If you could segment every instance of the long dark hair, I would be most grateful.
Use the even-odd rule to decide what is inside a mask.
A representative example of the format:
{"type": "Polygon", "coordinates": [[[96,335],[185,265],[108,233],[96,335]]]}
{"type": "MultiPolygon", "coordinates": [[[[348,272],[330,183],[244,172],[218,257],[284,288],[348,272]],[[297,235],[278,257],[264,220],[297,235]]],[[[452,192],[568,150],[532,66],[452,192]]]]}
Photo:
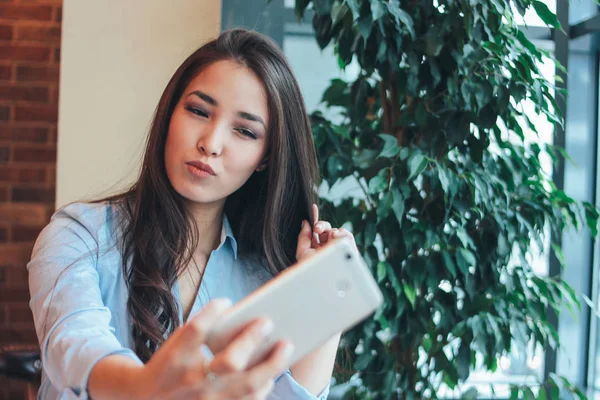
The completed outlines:
{"type": "Polygon", "coordinates": [[[122,215],[122,252],[124,273],[129,288],[128,311],[131,320],[135,352],[145,363],[179,324],[178,307],[171,290],[181,272],[192,260],[192,251],[201,239],[196,225],[184,206],[184,199],[173,189],[166,174],[164,157],[166,140],[171,116],[186,87],[205,68],[216,61],[229,60],[241,64],[253,71],[262,82],[267,93],[269,116],[267,140],[268,166],[265,171],[254,173],[244,185],[226,199],[225,210],[237,241],[239,254],[258,257],[272,274],[276,274],[295,262],[295,251],[302,220],[307,219],[312,222],[311,205],[317,201],[318,166],[310,125],[299,86],[283,53],[273,41],[258,33],[241,29],[225,31],[189,56],[175,72],[161,97],[150,129],[139,179],[125,192],[107,199],[118,206],[122,215]]]}

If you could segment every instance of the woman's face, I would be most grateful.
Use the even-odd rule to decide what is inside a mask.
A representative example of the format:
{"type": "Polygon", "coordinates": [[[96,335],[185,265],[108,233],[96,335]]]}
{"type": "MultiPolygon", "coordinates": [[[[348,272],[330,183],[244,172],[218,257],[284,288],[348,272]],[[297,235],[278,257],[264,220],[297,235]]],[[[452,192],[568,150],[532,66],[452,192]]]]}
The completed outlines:
{"type": "Polygon", "coordinates": [[[208,66],[196,77],[189,84],[175,108],[171,117],[165,150],[165,162],[167,175],[174,189],[185,198],[194,203],[211,204],[223,203],[228,196],[240,188],[254,172],[265,168],[264,158],[266,153],[268,113],[267,97],[262,83],[256,75],[246,67],[231,61],[218,61],[208,66]]]}

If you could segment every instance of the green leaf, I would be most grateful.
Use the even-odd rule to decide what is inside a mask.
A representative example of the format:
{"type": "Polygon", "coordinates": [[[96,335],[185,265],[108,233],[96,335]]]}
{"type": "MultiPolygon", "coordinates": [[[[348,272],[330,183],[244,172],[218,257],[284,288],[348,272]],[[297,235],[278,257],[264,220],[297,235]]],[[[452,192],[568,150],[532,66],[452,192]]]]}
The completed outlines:
{"type": "Polygon", "coordinates": [[[359,0],[345,0],[345,2],[349,7],[351,11],[353,16],[353,20],[356,21],[359,19],[360,15],[360,11],[359,0]]]}
{"type": "Polygon", "coordinates": [[[379,219],[383,219],[386,218],[389,213],[392,206],[393,201],[393,197],[391,192],[386,192],[378,203],[377,206],[377,215],[379,219]]]}
{"type": "Polygon", "coordinates": [[[470,250],[463,248],[459,248],[457,251],[457,261],[459,268],[464,275],[469,275],[469,267],[476,265],[476,258],[470,250]]]}
{"type": "Polygon", "coordinates": [[[406,11],[402,10],[399,6],[399,0],[390,0],[387,6],[389,11],[396,19],[396,23],[402,22],[409,32],[413,40],[415,39],[416,35],[414,28],[414,23],[412,18],[406,11]]]}
{"type": "Polygon", "coordinates": [[[470,370],[471,352],[469,344],[463,339],[459,348],[458,354],[455,360],[457,370],[459,377],[462,381],[466,381],[470,374],[470,370]]]}
{"type": "Polygon", "coordinates": [[[403,291],[402,286],[397,277],[390,263],[385,262],[386,272],[387,270],[387,276],[397,296],[400,296],[403,291]]]}
{"type": "Polygon", "coordinates": [[[375,159],[379,155],[379,151],[377,150],[365,148],[365,149],[360,150],[357,154],[353,155],[352,159],[354,164],[359,168],[365,169],[370,167],[375,159]]]}
{"type": "Polygon", "coordinates": [[[380,171],[380,173],[374,177],[369,181],[368,189],[370,194],[377,194],[383,191],[387,188],[388,184],[388,180],[385,176],[385,171],[387,171],[387,169],[380,171]],[[384,174],[381,173],[384,172],[384,174]]]}
{"type": "Polygon", "coordinates": [[[537,398],[539,400],[546,400],[547,398],[546,394],[546,390],[542,385],[539,389],[539,390],[537,398]]]}
{"type": "Polygon", "coordinates": [[[533,3],[534,8],[538,16],[548,25],[558,29],[562,30],[561,26],[555,14],[551,11],[549,9],[547,5],[541,1],[535,0],[533,3]]]}
{"type": "Polygon", "coordinates": [[[456,278],[457,274],[457,272],[455,264],[450,254],[445,250],[442,253],[443,260],[446,267],[450,273],[453,278],[456,278]]]}
{"type": "Polygon", "coordinates": [[[369,37],[369,34],[370,36],[373,25],[373,21],[371,13],[366,15],[362,16],[357,20],[357,23],[358,29],[364,41],[366,42],[369,37]]]}
{"type": "Polygon", "coordinates": [[[408,162],[409,170],[409,175],[408,180],[410,181],[424,171],[427,165],[428,161],[424,155],[420,153],[414,153],[410,158],[408,162]]]}
{"type": "Polygon", "coordinates": [[[393,200],[392,205],[392,209],[401,228],[404,215],[405,207],[404,198],[401,193],[397,188],[393,188],[391,192],[392,192],[392,196],[393,200]]]}
{"type": "Polygon", "coordinates": [[[415,309],[416,301],[416,292],[414,288],[410,285],[404,282],[403,286],[403,290],[406,297],[411,305],[412,308],[415,309]]]}
{"type": "Polygon", "coordinates": [[[400,149],[397,138],[393,136],[386,134],[380,134],[379,137],[384,140],[384,145],[383,149],[379,155],[379,157],[383,157],[392,158],[399,154],[400,149]]]}
{"type": "Polygon", "coordinates": [[[468,400],[476,400],[478,397],[479,392],[478,391],[475,387],[472,387],[462,394],[461,399],[468,400]]]}
{"type": "Polygon", "coordinates": [[[525,399],[530,400],[535,400],[535,396],[532,390],[528,387],[524,387],[523,390],[525,399]]]}
{"type": "Polygon", "coordinates": [[[313,7],[315,11],[318,15],[328,15],[332,13],[332,9],[334,2],[333,0],[312,0],[313,4],[313,7]]]}
{"type": "Polygon", "coordinates": [[[513,384],[511,384],[510,387],[510,400],[518,400],[519,396],[519,391],[520,393],[519,387],[513,384]]]}
{"type": "Polygon", "coordinates": [[[377,265],[377,281],[381,283],[385,277],[386,275],[386,263],[382,262],[379,262],[377,265]]]}
{"type": "Polygon", "coordinates": [[[370,0],[371,2],[371,10],[373,22],[378,20],[386,14],[386,8],[384,3],[380,0],[370,0]]]}
{"type": "Polygon", "coordinates": [[[296,16],[299,20],[303,17],[305,10],[310,2],[310,0],[295,0],[295,12],[296,16]]]}

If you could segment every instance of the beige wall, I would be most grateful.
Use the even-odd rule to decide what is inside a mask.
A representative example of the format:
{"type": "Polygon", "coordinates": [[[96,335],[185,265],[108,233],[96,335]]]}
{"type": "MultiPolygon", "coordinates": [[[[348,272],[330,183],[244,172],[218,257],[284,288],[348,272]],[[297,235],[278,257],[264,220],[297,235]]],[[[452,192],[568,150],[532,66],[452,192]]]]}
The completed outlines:
{"type": "Polygon", "coordinates": [[[113,193],[133,181],[137,174],[148,127],[161,93],[173,72],[185,57],[207,40],[217,35],[220,27],[220,0],[65,0],[63,8],[63,27],[61,55],[56,207],[70,202],[113,193]]]}

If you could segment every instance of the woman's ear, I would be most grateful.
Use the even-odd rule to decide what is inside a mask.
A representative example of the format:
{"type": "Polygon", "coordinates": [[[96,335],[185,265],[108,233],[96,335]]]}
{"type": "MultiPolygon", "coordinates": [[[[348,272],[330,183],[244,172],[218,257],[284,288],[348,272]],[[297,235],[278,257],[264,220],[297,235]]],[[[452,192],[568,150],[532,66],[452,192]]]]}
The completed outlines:
{"type": "Polygon", "coordinates": [[[261,172],[265,170],[267,168],[268,164],[268,159],[266,158],[264,158],[261,162],[256,169],[256,172],[261,172]]]}

